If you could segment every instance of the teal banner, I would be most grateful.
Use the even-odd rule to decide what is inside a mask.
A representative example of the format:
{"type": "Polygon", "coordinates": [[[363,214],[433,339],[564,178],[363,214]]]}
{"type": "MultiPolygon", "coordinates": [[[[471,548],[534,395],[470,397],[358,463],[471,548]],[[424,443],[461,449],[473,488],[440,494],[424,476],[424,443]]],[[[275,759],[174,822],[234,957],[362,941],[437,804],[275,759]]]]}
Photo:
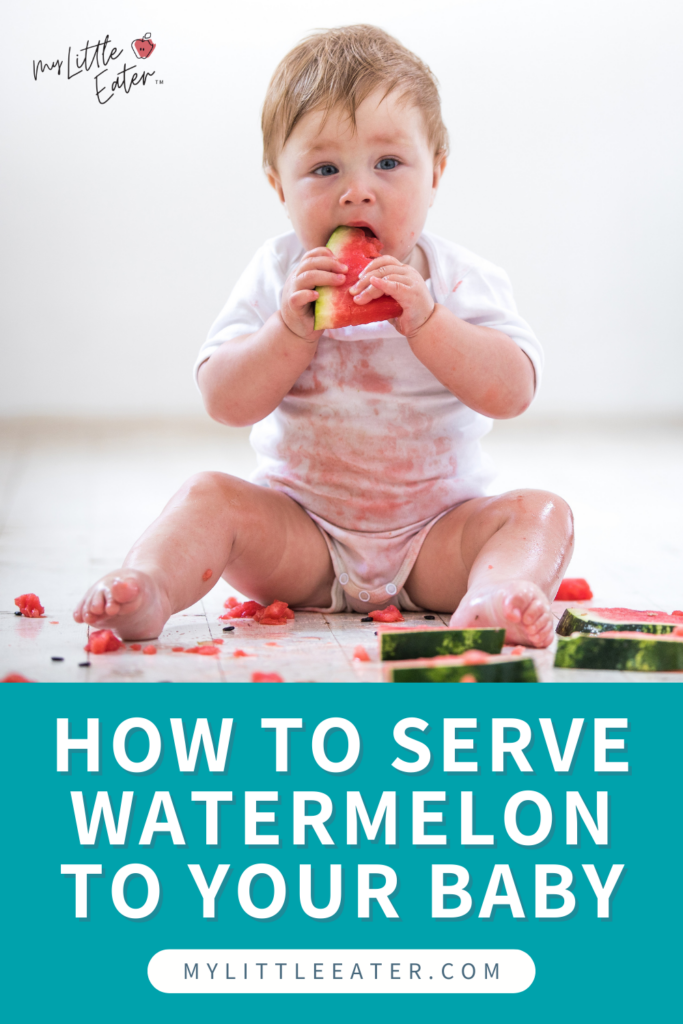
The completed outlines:
{"type": "Polygon", "coordinates": [[[654,684],[614,686],[304,685],[159,685],[39,685],[2,688],[3,1013],[6,1021],[102,1022],[273,1020],[375,1021],[378,1011],[400,1024],[427,1012],[448,1020],[461,1013],[478,1022],[672,1019],[678,1011],[681,817],[679,804],[681,687],[654,684]]]}

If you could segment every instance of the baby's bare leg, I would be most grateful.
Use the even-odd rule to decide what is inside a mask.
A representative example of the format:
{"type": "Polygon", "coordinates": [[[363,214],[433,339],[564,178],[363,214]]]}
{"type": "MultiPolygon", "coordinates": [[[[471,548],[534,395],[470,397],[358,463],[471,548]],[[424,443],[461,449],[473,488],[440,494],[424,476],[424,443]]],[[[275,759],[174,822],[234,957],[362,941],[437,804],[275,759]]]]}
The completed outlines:
{"type": "Polygon", "coordinates": [[[221,473],[201,473],[187,481],[129,552],[121,569],[108,574],[90,588],[74,612],[75,620],[97,626],[114,628],[125,639],[139,639],[158,636],[170,615],[200,600],[222,576],[246,596],[267,603],[279,598],[293,605],[323,605],[329,603],[333,571],[327,547],[316,525],[297,503],[279,491],[261,487],[221,473]]]}
{"type": "Polygon", "coordinates": [[[569,562],[573,548],[573,524],[571,511],[564,500],[548,492],[520,490],[494,497],[473,499],[444,516],[429,533],[406,584],[406,589],[414,603],[440,611],[455,611],[450,624],[456,628],[475,626],[505,626],[507,642],[546,647],[552,642],[553,624],[550,605],[569,562]]]}

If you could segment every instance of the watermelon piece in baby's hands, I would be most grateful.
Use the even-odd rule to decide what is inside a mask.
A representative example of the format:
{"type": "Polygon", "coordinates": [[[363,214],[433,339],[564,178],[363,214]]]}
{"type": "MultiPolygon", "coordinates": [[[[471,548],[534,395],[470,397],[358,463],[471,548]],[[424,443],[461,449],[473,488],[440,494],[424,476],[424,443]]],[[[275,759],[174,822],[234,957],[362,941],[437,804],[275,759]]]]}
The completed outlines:
{"type": "Polygon", "coordinates": [[[39,598],[34,593],[28,593],[15,598],[14,602],[22,616],[27,617],[40,617],[44,615],[44,608],[41,604],[39,598]]]}
{"type": "Polygon", "coordinates": [[[334,329],[371,323],[401,316],[403,309],[395,299],[385,295],[361,305],[354,302],[354,297],[348,290],[356,284],[361,274],[370,263],[381,255],[383,247],[379,240],[366,229],[358,227],[338,226],[326,244],[337,259],[348,267],[344,283],[340,286],[321,286],[317,288],[318,298],[315,304],[315,330],[334,329]]]}

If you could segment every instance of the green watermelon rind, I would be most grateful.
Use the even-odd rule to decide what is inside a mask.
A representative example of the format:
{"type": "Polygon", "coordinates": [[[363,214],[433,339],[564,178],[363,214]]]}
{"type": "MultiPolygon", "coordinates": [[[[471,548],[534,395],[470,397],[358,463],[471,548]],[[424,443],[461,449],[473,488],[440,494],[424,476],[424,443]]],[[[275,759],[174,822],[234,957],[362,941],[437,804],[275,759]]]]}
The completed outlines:
{"type": "Polygon", "coordinates": [[[423,664],[417,666],[388,664],[385,669],[387,681],[398,683],[424,682],[429,683],[442,683],[461,682],[464,676],[474,676],[477,682],[492,683],[534,683],[538,682],[533,660],[529,657],[503,657],[484,664],[463,664],[460,659],[449,664],[442,663],[431,666],[423,664]]]}
{"type": "Polygon", "coordinates": [[[410,660],[422,658],[463,655],[467,650],[477,649],[489,654],[499,654],[503,647],[505,636],[505,628],[483,627],[485,628],[456,630],[446,629],[431,629],[384,631],[380,632],[380,661],[410,660]]]}
{"type": "MultiPolygon", "coordinates": [[[[317,289],[318,295],[314,308],[314,330],[324,330],[333,326],[334,322],[333,316],[335,293],[339,290],[331,286],[321,286],[317,289]]],[[[325,246],[332,251],[334,255],[338,256],[343,247],[349,229],[340,225],[332,234],[325,246]]]]}
{"type": "Polygon", "coordinates": [[[603,632],[624,631],[661,635],[670,634],[676,627],[676,623],[669,623],[659,622],[655,620],[643,622],[610,621],[591,618],[591,609],[566,608],[555,629],[558,635],[568,637],[577,632],[598,635],[603,632]]]}
{"type": "Polygon", "coordinates": [[[657,638],[607,637],[593,634],[577,632],[568,638],[559,640],[554,665],[558,668],[597,669],[628,671],[657,672],[683,671],[683,641],[657,638]]]}

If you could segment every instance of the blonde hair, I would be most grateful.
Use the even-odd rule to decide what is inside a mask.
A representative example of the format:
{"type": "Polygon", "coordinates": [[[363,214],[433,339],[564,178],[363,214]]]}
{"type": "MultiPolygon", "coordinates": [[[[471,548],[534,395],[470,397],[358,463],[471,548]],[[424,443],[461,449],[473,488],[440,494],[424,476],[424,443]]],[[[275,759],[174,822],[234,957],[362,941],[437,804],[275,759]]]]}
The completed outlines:
{"type": "Polygon", "coordinates": [[[334,107],[342,105],[355,129],[357,107],[377,88],[384,88],[384,97],[396,89],[423,112],[428,140],[437,156],[448,152],[448,134],[442,119],[437,80],[427,65],[388,33],[372,25],[360,24],[315,32],[307,37],[285,56],[276,69],[268,88],[262,112],[262,127],[264,144],[263,167],[275,167],[277,157],[297,124],[305,114],[314,109],[322,109],[326,118],[334,107]]]}

